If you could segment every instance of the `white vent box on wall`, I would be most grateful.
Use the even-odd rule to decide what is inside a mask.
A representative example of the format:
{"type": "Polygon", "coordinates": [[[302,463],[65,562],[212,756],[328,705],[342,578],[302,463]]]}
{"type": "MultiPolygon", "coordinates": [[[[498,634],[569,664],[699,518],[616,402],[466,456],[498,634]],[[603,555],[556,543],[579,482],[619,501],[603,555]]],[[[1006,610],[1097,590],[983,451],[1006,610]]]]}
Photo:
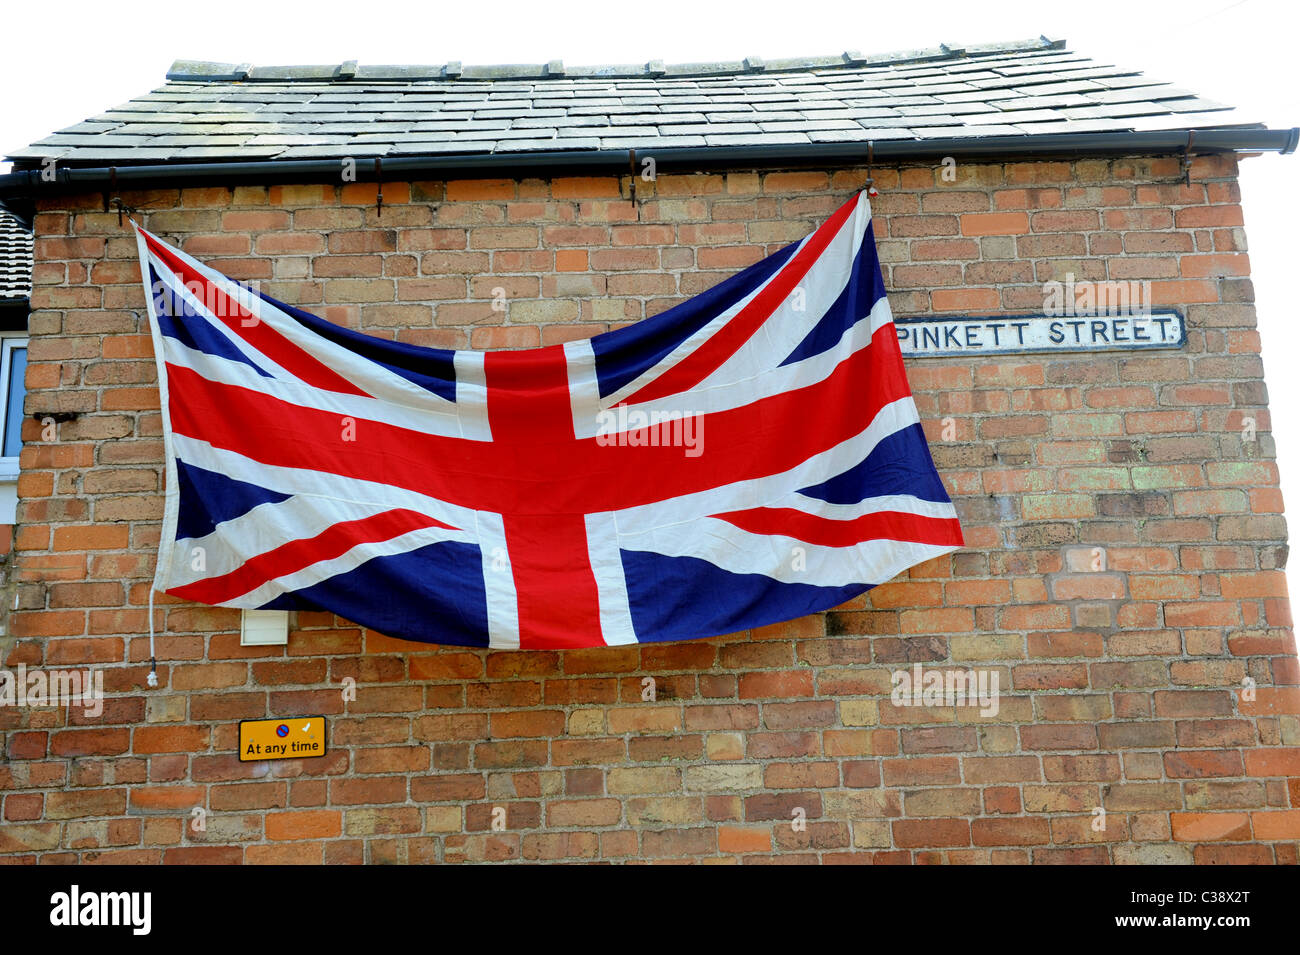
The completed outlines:
{"type": "Polygon", "coordinates": [[[288,612],[272,610],[243,610],[241,621],[241,637],[240,642],[242,646],[255,646],[288,645],[288,612]]]}

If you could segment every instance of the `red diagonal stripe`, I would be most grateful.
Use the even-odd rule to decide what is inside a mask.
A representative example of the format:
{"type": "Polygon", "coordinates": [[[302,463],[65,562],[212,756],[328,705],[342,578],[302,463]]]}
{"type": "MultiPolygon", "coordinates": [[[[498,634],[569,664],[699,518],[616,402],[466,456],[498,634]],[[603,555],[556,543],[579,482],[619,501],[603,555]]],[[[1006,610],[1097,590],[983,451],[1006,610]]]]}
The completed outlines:
{"type": "Polygon", "coordinates": [[[212,282],[148,233],[141,230],[149,249],[185,284],[198,283],[205,289],[212,289],[213,316],[270,359],[307,384],[333,392],[371,397],[367,393],[270,327],[266,322],[259,320],[246,326],[243,321],[254,316],[212,282]]]}
{"type": "Polygon", "coordinates": [[[209,578],[166,591],[175,596],[212,605],[235,599],[271,580],[295,572],[318,562],[341,556],[359,544],[385,541],[417,529],[435,527],[454,529],[449,525],[417,512],[406,509],[394,509],[365,518],[335,524],[314,537],[295,540],[248,559],[239,568],[224,575],[209,578]]]}
{"type": "Polygon", "coordinates": [[[843,205],[812,235],[804,246],[786,266],[736,315],[694,351],[622,402],[628,405],[650,402],[671,395],[683,393],[703,381],[741,348],[770,317],[773,312],[798,284],[834,238],[856,207],[859,200],[856,196],[843,205]]]}
{"type": "Polygon", "coordinates": [[[814,545],[832,547],[846,547],[872,540],[889,540],[938,545],[964,546],[964,538],[957,518],[937,518],[897,511],[875,512],[847,520],[827,518],[790,508],[756,508],[719,514],[715,517],[753,534],[790,537],[814,545]]]}

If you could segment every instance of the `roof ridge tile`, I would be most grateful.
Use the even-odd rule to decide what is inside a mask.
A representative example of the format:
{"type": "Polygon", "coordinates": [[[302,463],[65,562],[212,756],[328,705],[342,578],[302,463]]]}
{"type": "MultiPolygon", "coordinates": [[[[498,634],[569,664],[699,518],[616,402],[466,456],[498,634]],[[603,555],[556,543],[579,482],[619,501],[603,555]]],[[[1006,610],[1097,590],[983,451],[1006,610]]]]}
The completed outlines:
{"type": "Polygon", "coordinates": [[[840,66],[880,65],[964,58],[1002,53],[1064,49],[1064,39],[1038,38],[984,45],[941,44],[931,49],[902,51],[864,56],[855,49],[837,55],[782,58],[765,65],[763,58],[753,56],[737,61],[666,64],[660,59],[640,65],[613,64],[574,66],[566,70],[560,59],[534,64],[480,64],[463,66],[458,60],[438,65],[359,65],[355,59],[336,65],[276,65],[260,66],[192,60],[176,60],[166,73],[169,81],[204,83],[285,81],[292,82],[328,81],[343,82],[383,79],[399,81],[446,80],[463,76],[487,80],[525,78],[559,78],[567,76],[604,76],[622,78],[663,75],[675,76],[741,74],[774,69],[799,70],[840,66]]]}

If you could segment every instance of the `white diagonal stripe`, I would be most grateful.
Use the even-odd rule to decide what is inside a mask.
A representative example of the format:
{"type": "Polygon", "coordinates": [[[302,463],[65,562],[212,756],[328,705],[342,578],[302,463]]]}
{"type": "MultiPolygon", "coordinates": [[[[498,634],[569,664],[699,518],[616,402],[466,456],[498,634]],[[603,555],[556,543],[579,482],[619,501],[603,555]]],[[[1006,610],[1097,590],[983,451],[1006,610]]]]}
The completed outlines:
{"type": "Polygon", "coordinates": [[[273,579],[235,598],[223,601],[222,605],[256,609],[282,595],[314,586],[333,577],[352,571],[376,557],[399,555],[433,544],[461,538],[447,536],[454,533],[442,528],[420,528],[383,541],[358,544],[342,555],[314,563],[297,571],[273,579]]]}
{"type": "MultiPolygon", "coordinates": [[[[773,310],[772,314],[743,345],[697,387],[707,390],[717,385],[753,379],[793,366],[781,366],[781,362],[799,346],[845,291],[845,278],[854,279],[853,265],[862,246],[871,216],[865,193],[860,193],[857,206],[789,295],[773,310]]],[[[878,313],[873,305],[871,331],[875,330],[878,313]]]]}
{"type": "Polygon", "coordinates": [[[623,534],[640,533],[656,527],[695,519],[722,512],[769,506],[802,488],[819,483],[850,468],[864,460],[882,439],[919,421],[911,396],[884,405],[866,429],[825,451],[808,458],[793,468],[781,473],[712,488],[619,511],[619,527],[623,534]]]}
{"type": "Polygon", "coordinates": [[[786,270],[802,248],[807,244],[811,237],[807,235],[798,245],[788,260],[775,272],[746,296],[719,314],[676,346],[671,353],[604,398],[605,405],[618,404],[652,380],[665,373],[689,355],[733,318],[786,270]]]}
{"type": "MultiPolygon", "coordinates": [[[[377,398],[428,410],[446,410],[453,404],[442,397],[391,371],[379,363],[363,357],[307,328],[250,290],[173,247],[169,247],[171,252],[248,311],[294,345],[349,381],[365,381],[365,391],[377,398]]],[[[202,301],[196,298],[168,266],[150,251],[149,255],[161,280],[189,303],[215,329],[219,331],[252,360],[278,377],[288,379],[294,376],[217,319],[202,301]]]]}
{"type": "Polygon", "coordinates": [[[268,378],[247,364],[191,348],[167,336],[163,336],[166,359],[171,364],[189,369],[214,383],[252,390],[295,406],[389,426],[398,427],[436,436],[455,437],[460,436],[460,426],[454,407],[448,402],[443,407],[427,409],[317,388],[293,378],[268,378]]]}
{"type": "Polygon", "coordinates": [[[762,575],[787,584],[806,584],[828,587],[884,583],[909,567],[960,548],[949,544],[929,544],[879,539],[840,548],[813,544],[792,537],[767,534],[755,534],[719,519],[705,518],[696,521],[655,528],[641,533],[621,535],[620,544],[623,550],[648,552],[673,557],[696,557],[732,573],[762,575]]]}
{"type": "Polygon", "coordinates": [[[402,507],[417,511],[452,526],[467,529],[473,527],[475,511],[434,497],[385,483],[379,474],[375,480],[365,480],[317,470],[282,467],[263,463],[231,450],[216,447],[207,442],[177,434],[174,438],[176,456],[188,463],[223,474],[238,475],[240,479],[283,494],[315,496],[357,505],[376,504],[382,509],[402,507]]]}
{"type": "MultiPolygon", "coordinates": [[[[887,298],[881,298],[873,308],[868,318],[851,326],[833,347],[791,365],[777,365],[749,377],[697,387],[682,393],[664,396],[653,401],[628,406],[628,410],[647,410],[664,414],[709,414],[744,407],[760,400],[817,384],[832,375],[841,363],[862,348],[871,347],[872,338],[879,329],[893,322],[887,298]]],[[[609,398],[602,402],[608,406],[609,398]]]]}

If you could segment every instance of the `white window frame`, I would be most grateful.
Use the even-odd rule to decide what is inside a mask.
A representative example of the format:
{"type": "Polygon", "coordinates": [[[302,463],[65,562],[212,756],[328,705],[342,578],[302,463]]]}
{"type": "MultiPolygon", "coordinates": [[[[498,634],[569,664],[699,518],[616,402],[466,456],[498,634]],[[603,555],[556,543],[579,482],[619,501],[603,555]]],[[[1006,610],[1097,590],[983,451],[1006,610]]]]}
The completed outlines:
{"type": "MultiPolygon", "coordinates": [[[[8,418],[9,379],[13,350],[17,347],[27,347],[29,342],[28,334],[24,331],[0,331],[0,441],[3,441],[3,424],[8,418]]],[[[19,457],[15,456],[10,457],[0,456],[0,482],[16,482],[19,474],[19,457]]],[[[26,394],[24,381],[23,395],[26,394]]]]}

